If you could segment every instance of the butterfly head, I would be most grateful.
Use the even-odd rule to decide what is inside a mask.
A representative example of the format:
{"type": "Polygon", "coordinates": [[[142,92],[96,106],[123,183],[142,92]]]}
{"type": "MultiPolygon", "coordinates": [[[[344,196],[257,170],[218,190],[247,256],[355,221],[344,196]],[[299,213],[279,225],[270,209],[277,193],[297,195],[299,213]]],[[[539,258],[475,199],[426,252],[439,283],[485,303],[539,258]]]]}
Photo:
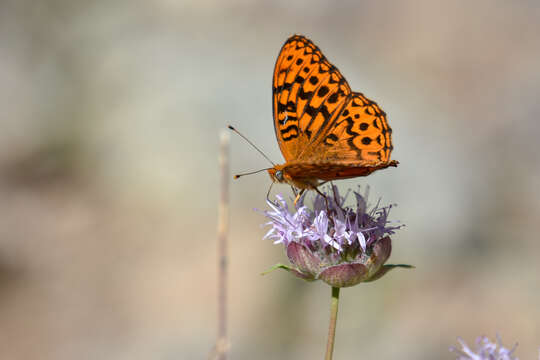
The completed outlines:
{"type": "Polygon", "coordinates": [[[269,175],[273,182],[277,182],[282,183],[287,182],[286,178],[284,173],[283,166],[277,165],[272,168],[269,168],[268,171],[269,175]]]}
{"type": "Polygon", "coordinates": [[[291,167],[288,163],[280,165],[276,165],[272,168],[267,169],[268,172],[273,182],[285,183],[293,186],[298,189],[312,189],[316,188],[319,184],[319,180],[317,178],[309,177],[303,177],[295,176],[294,172],[291,172],[291,167]]]}

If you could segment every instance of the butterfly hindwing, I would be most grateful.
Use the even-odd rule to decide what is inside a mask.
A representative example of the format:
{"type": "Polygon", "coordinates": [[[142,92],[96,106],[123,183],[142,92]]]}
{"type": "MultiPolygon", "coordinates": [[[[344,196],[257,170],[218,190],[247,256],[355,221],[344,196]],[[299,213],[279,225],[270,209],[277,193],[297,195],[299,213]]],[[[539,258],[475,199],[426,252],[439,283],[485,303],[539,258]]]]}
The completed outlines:
{"type": "Polygon", "coordinates": [[[381,110],[377,104],[360,93],[355,92],[344,108],[318,143],[312,145],[307,152],[312,157],[306,156],[306,160],[311,158],[315,160],[322,159],[326,161],[345,161],[382,162],[389,161],[391,152],[393,148],[391,137],[392,131],[387,122],[385,112],[381,110]]]}

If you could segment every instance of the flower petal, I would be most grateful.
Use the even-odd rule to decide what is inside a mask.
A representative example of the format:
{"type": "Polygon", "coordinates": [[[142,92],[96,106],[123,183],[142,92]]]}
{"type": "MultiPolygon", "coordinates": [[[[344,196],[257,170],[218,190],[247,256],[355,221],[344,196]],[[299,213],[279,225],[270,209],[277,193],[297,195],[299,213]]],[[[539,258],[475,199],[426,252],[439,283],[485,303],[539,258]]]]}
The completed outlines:
{"type": "Polygon", "coordinates": [[[366,241],[365,237],[362,232],[358,232],[356,235],[358,239],[359,244],[363,251],[364,253],[366,250],[366,241]]]}

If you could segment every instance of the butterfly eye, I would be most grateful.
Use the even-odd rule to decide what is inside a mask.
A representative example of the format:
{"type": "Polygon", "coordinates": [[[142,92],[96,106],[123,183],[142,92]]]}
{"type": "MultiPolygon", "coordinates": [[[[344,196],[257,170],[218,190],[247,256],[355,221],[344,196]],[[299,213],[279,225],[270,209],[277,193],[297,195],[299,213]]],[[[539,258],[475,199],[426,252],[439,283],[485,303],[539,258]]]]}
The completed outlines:
{"type": "Polygon", "coordinates": [[[275,176],[277,180],[281,182],[284,178],[283,177],[283,172],[281,170],[277,170],[279,171],[276,171],[275,176]]]}

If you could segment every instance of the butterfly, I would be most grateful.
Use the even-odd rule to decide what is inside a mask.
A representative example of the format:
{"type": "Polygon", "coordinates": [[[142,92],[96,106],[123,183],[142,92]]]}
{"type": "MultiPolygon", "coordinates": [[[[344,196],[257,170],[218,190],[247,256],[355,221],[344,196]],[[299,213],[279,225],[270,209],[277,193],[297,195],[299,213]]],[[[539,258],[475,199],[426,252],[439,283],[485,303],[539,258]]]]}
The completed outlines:
{"type": "Polygon", "coordinates": [[[346,80],[335,66],[328,61],[321,51],[312,41],[301,35],[293,35],[283,45],[276,61],[272,82],[274,127],[278,143],[286,162],[267,170],[273,182],[287,183],[300,190],[296,197],[295,204],[305,190],[314,190],[320,193],[317,187],[326,181],[366,176],[377,170],[399,165],[397,161],[389,159],[393,148],[391,137],[392,131],[387,122],[385,112],[374,102],[365,97],[362,93],[352,91],[346,80]]]}

